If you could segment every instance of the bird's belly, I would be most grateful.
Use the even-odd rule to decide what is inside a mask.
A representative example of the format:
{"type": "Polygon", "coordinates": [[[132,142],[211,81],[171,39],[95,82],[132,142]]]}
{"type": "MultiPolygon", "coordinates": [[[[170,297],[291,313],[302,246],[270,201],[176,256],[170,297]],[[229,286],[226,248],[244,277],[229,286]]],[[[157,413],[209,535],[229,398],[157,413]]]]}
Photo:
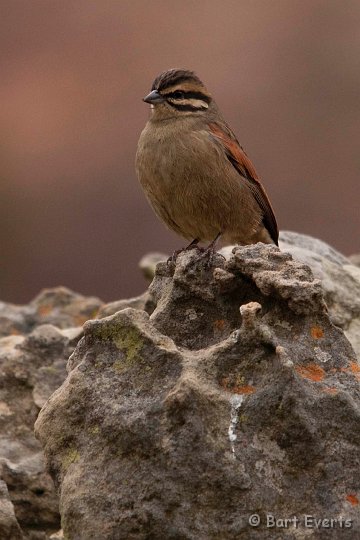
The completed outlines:
{"type": "Polygon", "coordinates": [[[154,144],[154,140],[143,141],[138,152],[137,161],[138,176],[147,197],[157,214],[169,228],[188,239],[198,238],[202,241],[211,241],[219,234],[236,228],[241,238],[241,228],[249,228],[250,210],[244,204],[243,190],[232,165],[219,154],[216,147],[208,144],[206,140],[194,138],[190,141],[182,137],[164,139],[154,144]]]}
{"type": "Polygon", "coordinates": [[[206,178],[196,170],[193,161],[185,155],[179,156],[179,149],[181,155],[183,148],[178,149],[176,144],[170,145],[161,145],[161,148],[153,148],[150,155],[146,156],[146,151],[142,159],[143,164],[138,164],[139,178],[146,195],[158,216],[165,222],[168,227],[187,239],[199,238],[204,241],[210,240],[218,234],[218,229],[211,221],[211,197],[208,183],[212,180],[206,178]]]}

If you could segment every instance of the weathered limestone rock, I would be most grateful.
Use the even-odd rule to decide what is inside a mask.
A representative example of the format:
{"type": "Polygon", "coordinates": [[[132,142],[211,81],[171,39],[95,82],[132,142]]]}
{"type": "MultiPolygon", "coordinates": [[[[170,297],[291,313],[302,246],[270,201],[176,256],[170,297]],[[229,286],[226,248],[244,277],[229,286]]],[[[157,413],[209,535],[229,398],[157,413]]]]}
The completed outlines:
{"type": "Polygon", "coordinates": [[[356,253],[349,256],[350,263],[358,267],[360,267],[360,254],[358,253],[356,253]]]}
{"type": "Polygon", "coordinates": [[[4,481],[0,480],[0,538],[6,539],[17,540],[24,540],[24,537],[15,516],[13,504],[11,503],[8,492],[7,487],[4,481]]]}
{"type": "MultiPolygon", "coordinates": [[[[351,343],[359,359],[360,357],[360,271],[357,263],[359,256],[355,255],[347,258],[326,243],[310,236],[288,231],[280,231],[279,244],[282,251],[290,253],[294,258],[302,262],[310,267],[315,278],[320,279],[324,296],[332,322],[341,328],[351,343]]],[[[231,257],[232,245],[222,249],[221,253],[228,258],[231,257]]]]}
{"type": "MultiPolygon", "coordinates": [[[[323,290],[323,294],[329,311],[329,315],[333,323],[341,328],[351,343],[358,358],[360,358],[360,274],[359,265],[360,255],[356,254],[348,258],[343,255],[324,242],[316,238],[306,235],[289,231],[280,231],[280,250],[290,253],[296,259],[302,262],[310,267],[315,278],[320,279],[323,290]]],[[[151,314],[154,308],[151,295],[148,291],[143,295],[127,300],[123,300],[106,305],[98,316],[107,316],[127,307],[144,310],[151,314]]],[[[139,264],[145,277],[150,280],[154,277],[156,263],[167,260],[168,255],[157,253],[150,253],[142,258],[139,264]]],[[[228,246],[219,251],[229,260],[231,253],[234,246],[228,246]]]]}
{"type": "Polygon", "coordinates": [[[135,309],[143,310],[150,314],[152,313],[155,308],[155,304],[151,294],[147,291],[139,296],[128,299],[118,300],[104,305],[99,311],[97,317],[100,318],[106,317],[124,309],[129,307],[135,309]]]}
{"type": "Polygon", "coordinates": [[[53,289],[45,289],[31,302],[27,305],[23,306],[0,302],[0,337],[4,336],[20,334],[27,334],[33,330],[36,326],[43,324],[52,324],[60,328],[65,328],[81,326],[86,321],[96,316],[99,309],[102,303],[99,299],[91,297],[87,298],[64,287],[58,287],[53,289]]]}
{"type": "Polygon", "coordinates": [[[360,535],[359,509],[360,485],[360,404],[359,387],[360,369],[351,346],[341,330],[330,321],[319,279],[314,279],[310,269],[274,247],[260,244],[237,249],[228,263],[218,254],[209,260],[195,250],[179,255],[176,265],[159,264],[150,291],[157,308],[150,314],[130,307],[102,319],[86,322],[83,336],[68,362],[68,377],[44,405],[36,423],[36,432],[43,445],[49,470],[58,487],[64,537],[71,540],[220,539],[296,539],[305,538],[350,540],[360,535]],[[300,517],[299,527],[284,530],[265,527],[269,513],[282,518],[300,517]],[[337,520],[330,531],[326,526],[315,530],[304,527],[304,515],[337,520]],[[261,524],[252,528],[248,517],[257,514],[261,524]]]}
{"type": "Polygon", "coordinates": [[[168,255],[161,253],[156,252],[152,252],[143,256],[139,263],[139,267],[143,274],[143,275],[147,281],[151,282],[155,275],[156,267],[159,262],[167,261],[168,255]]]}
{"type": "Polygon", "coordinates": [[[81,324],[96,313],[101,304],[99,300],[83,297],[64,288],[43,291],[33,302],[26,306],[17,306],[1,303],[0,336],[7,335],[0,338],[0,476],[0,540],[9,540],[25,539],[32,540],[48,540],[48,534],[61,528],[57,496],[51,476],[45,471],[45,463],[41,444],[34,438],[33,425],[40,409],[49,397],[62,383],[66,377],[66,362],[83,333],[81,324]]]}
{"type": "Polygon", "coordinates": [[[297,259],[309,265],[315,277],[321,280],[324,296],[332,322],[342,329],[354,348],[356,355],[360,360],[360,271],[353,259],[345,257],[327,244],[315,238],[305,235],[287,231],[280,234],[280,248],[292,254],[297,259]]]}

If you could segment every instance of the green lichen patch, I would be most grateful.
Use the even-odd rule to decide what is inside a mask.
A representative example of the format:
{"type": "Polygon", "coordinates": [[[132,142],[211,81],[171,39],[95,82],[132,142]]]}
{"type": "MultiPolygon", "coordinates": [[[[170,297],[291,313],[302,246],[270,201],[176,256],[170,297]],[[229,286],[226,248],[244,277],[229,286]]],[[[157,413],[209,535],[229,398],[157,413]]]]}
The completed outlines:
{"type": "Polygon", "coordinates": [[[74,447],[70,447],[65,453],[64,457],[62,459],[62,465],[65,470],[73,463],[77,462],[80,458],[80,454],[78,450],[74,447]]]}
{"type": "Polygon", "coordinates": [[[44,366],[40,369],[44,372],[50,374],[54,374],[58,373],[59,370],[57,369],[53,366],[44,366]]]}
{"type": "Polygon", "coordinates": [[[130,361],[134,360],[139,357],[139,353],[142,348],[144,344],[139,332],[133,328],[120,328],[114,340],[118,348],[124,351],[126,355],[127,360],[130,361]]]}
{"type": "MultiPolygon", "coordinates": [[[[132,362],[141,358],[139,354],[144,344],[139,330],[135,328],[123,325],[121,321],[117,321],[117,324],[98,324],[93,330],[94,335],[104,341],[111,341],[115,344],[117,348],[123,351],[126,357],[127,364],[132,362]]],[[[119,368],[123,365],[123,361],[119,361],[114,364],[115,369],[119,368]]]]}

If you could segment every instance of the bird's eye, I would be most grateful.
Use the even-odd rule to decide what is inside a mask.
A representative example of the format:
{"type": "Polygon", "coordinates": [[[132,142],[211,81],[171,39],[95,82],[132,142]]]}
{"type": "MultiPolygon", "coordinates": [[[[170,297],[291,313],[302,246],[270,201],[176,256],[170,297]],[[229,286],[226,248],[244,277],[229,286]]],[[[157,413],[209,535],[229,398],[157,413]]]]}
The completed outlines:
{"type": "Polygon", "coordinates": [[[183,99],[184,97],[184,92],[178,90],[173,93],[173,98],[178,99],[183,99]]]}

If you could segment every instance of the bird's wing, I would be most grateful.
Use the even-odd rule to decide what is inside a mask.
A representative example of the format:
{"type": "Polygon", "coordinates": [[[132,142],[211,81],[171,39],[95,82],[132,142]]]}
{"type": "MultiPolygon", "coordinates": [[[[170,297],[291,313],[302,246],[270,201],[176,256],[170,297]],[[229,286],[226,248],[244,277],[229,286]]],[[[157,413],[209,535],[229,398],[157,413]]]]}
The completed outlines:
{"type": "Polygon", "coordinates": [[[209,124],[209,128],[212,134],[224,147],[227,157],[231,163],[247,183],[253,195],[263,212],[263,224],[268,231],[273,241],[278,245],[278,235],[279,235],[277,223],[272,207],[269,200],[252,163],[232,132],[225,123],[220,123],[214,122],[209,124]]]}

